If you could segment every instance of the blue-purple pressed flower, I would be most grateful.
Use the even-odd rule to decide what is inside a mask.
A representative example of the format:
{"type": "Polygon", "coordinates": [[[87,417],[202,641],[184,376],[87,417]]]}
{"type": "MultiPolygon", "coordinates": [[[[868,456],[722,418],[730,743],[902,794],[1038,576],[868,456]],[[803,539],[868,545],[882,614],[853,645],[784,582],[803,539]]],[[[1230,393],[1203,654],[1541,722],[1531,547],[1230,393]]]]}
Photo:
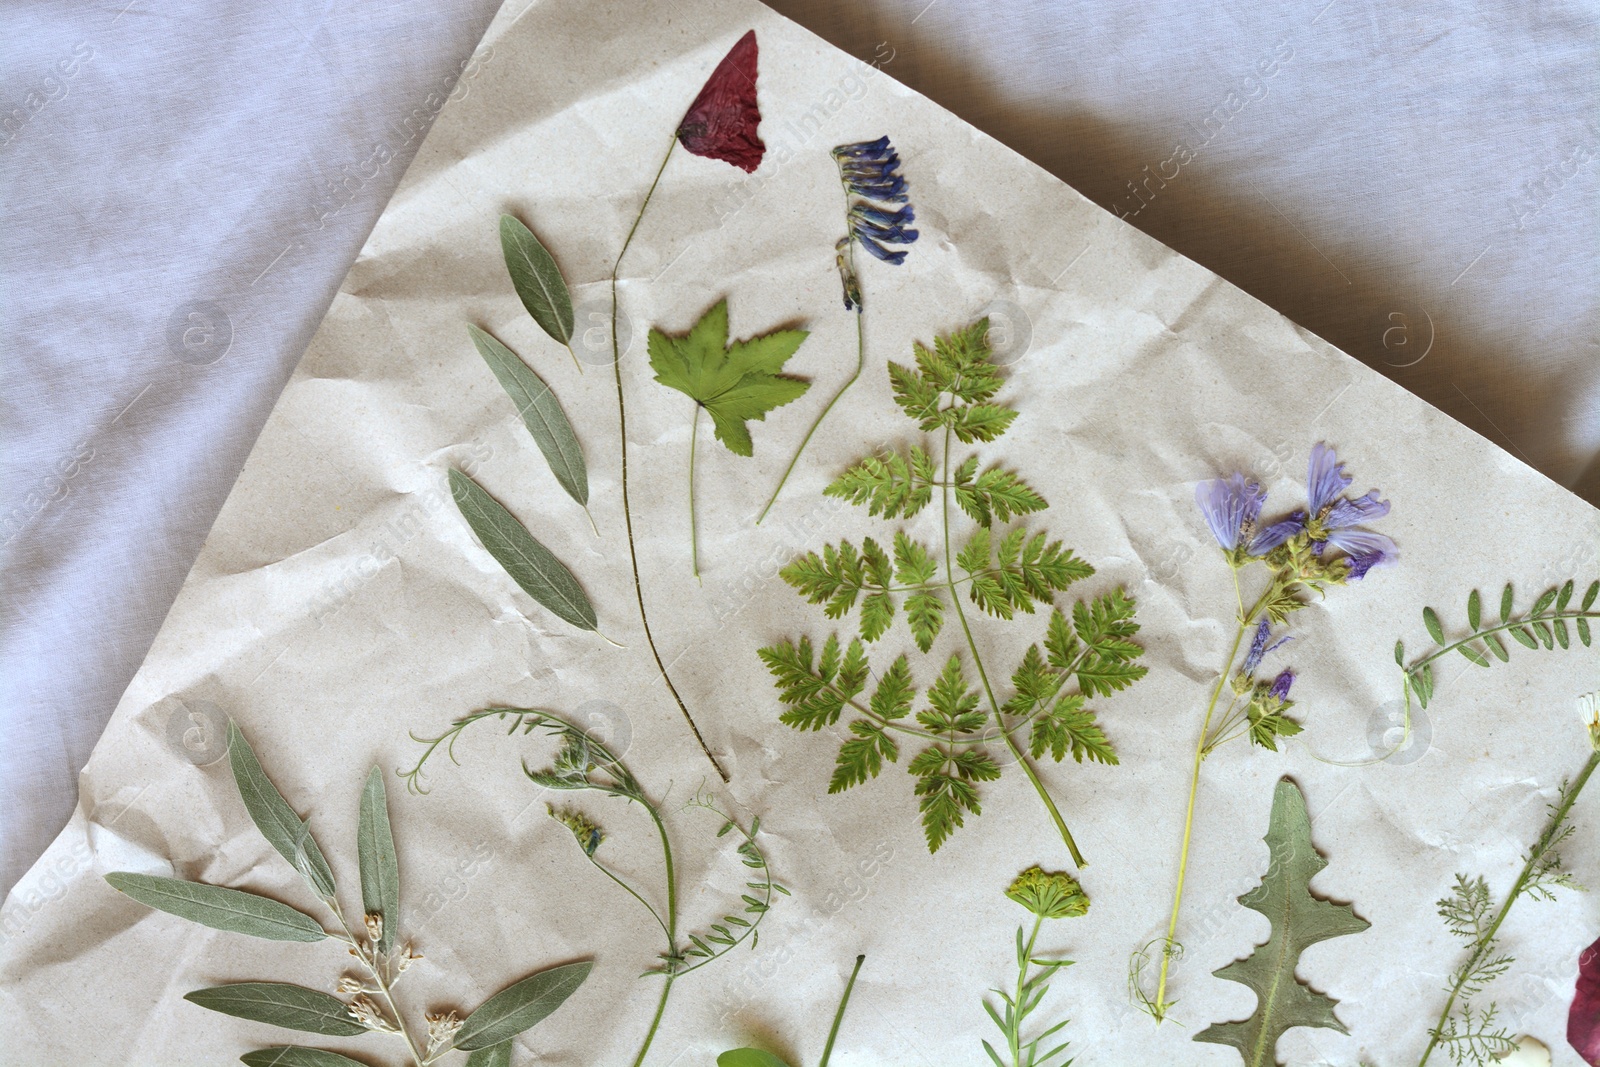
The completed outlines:
{"type": "Polygon", "coordinates": [[[1234,552],[1253,530],[1266,497],[1266,492],[1256,483],[1247,481],[1242,474],[1236,473],[1226,478],[1204,482],[1196,487],[1196,501],[1219,545],[1227,552],[1234,552]]]}
{"type": "Polygon", "coordinates": [[[1284,636],[1275,641],[1271,641],[1270,620],[1264,616],[1259,622],[1250,647],[1241,668],[1241,673],[1247,677],[1253,676],[1265,656],[1293,639],[1291,636],[1284,636]]]}
{"type": "Polygon", "coordinates": [[[905,179],[899,173],[900,159],[886,135],[875,140],[837,146],[832,150],[847,197],[847,234],[836,246],[836,259],[844,289],[844,302],[847,310],[859,310],[862,306],[859,282],[851,253],[852,243],[858,243],[872,256],[891,265],[904,263],[908,251],[888,246],[912,244],[919,238],[919,232],[911,226],[915,219],[914,208],[909,204],[905,179]]]}
{"type": "Polygon", "coordinates": [[[1286,669],[1277,675],[1272,684],[1269,694],[1281,701],[1287,700],[1295,676],[1292,670],[1286,669]]]}
{"type": "Polygon", "coordinates": [[[1353,500],[1343,495],[1352,481],[1332,448],[1320,442],[1312,448],[1307,480],[1308,508],[1264,528],[1251,544],[1252,554],[1265,553],[1302,533],[1306,533],[1318,555],[1329,545],[1350,557],[1349,577],[1358,580],[1374,565],[1396,559],[1397,549],[1391,538],[1358,526],[1388,515],[1390,503],[1379,499],[1377,489],[1353,500]]]}

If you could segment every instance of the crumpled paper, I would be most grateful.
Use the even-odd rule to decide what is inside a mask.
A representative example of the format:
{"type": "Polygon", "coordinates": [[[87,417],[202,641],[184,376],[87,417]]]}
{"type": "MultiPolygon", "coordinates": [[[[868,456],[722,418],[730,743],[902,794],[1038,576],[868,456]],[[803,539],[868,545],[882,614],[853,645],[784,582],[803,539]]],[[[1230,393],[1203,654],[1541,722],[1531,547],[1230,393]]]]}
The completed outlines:
{"type": "MultiPolygon", "coordinates": [[[[1203,1026],[1250,1013],[1252,994],[1209,975],[1268,934],[1234,898],[1260,880],[1273,781],[1289,773],[1304,787],[1327,868],[1313,885],[1372,922],[1372,930],[1307,950],[1300,975],[1335,998],[1350,1033],[1297,1029],[1278,1048],[1287,1064],[1402,1063],[1419,1052],[1460,952],[1433,912],[1457,869],[1508,884],[1555,788],[1588,752],[1574,698],[1600,685],[1593,652],[1523,652],[1489,671],[1450,663],[1404,757],[1353,768],[1386,748],[1401,694],[1394,639],[1424,647],[1423,604],[1459,621],[1468,591],[1513,581],[1526,599],[1592,561],[1600,514],[1518,461],[892,80],[893,52],[854,60],[750,0],[598,6],[561,0],[500,14],[477,91],[445,108],[285,390],[158,639],[85,770],[75,819],[10,897],[0,918],[0,1005],[8,1063],[213,1064],[292,1036],[200,1010],[180,994],[230,980],[283,980],[329,989],[345,962],[336,948],[251,941],[149,911],[108,888],[103,873],[136,869],[255,889],[309,906],[296,877],[250,826],[223,760],[219,726],[232,715],[353,892],[359,788],[367,767],[402,768],[456,715],[491,704],[554,707],[603,735],[672,811],[689,930],[724,915],[745,879],[714,817],[681,805],[703,787],[760,821],[777,877],[794,891],[769,916],[759,944],[680,982],[650,1063],[709,1064],[718,1050],[752,1042],[812,1063],[855,954],[868,955],[834,1056],[839,1065],[980,1063],[984,991],[1011,979],[1013,929],[1027,917],[1002,891],[1025,866],[1066,867],[1065,850],[1021,774],[983,788],[984,812],[930,858],[902,767],[838,797],[825,790],[840,730],[804,736],[785,728],[758,646],[831,626],[775,576],[798,551],[884,528],[819,491],[848,461],[914,434],[890,401],[884,362],[986,313],[995,322],[1019,419],[985,455],[1013,465],[1053,503],[1039,522],[1099,569],[1074,596],[1122,586],[1138,599],[1150,677],[1098,706],[1123,763],[1040,768],[1088,857],[1089,916],[1048,925],[1041,950],[1075,958],[1046,1001],[1084,1065],[1233,1064],[1236,1052],[1188,1040],[1203,1026]],[[1233,583],[1192,501],[1196,482],[1238,469],[1264,481],[1272,515],[1302,503],[1305,457],[1318,439],[1336,445],[1361,490],[1382,486],[1402,559],[1297,614],[1287,657],[1306,731],[1279,755],[1232,744],[1206,762],[1174,986],[1177,1023],[1156,1027],[1127,1002],[1128,955],[1165,929],[1190,760],[1207,690],[1226,650],[1233,583]],[[756,28],[766,160],[754,175],[676,152],[623,267],[622,297],[633,509],[651,624],[680,691],[733,776],[721,789],[657,676],[638,621],[623,530],[608,326],[610,267],[684,107],[730,43],[756,28]],[[757,426],[753,460],[703,444],[698,469],[702,584],[689,571],[686,466],[692,405],[649,379],[645,330],[682,331],[724,296],[738,337],[793,323],[812,332],[789,367],[817,386],[757,426]],[[832,249],[844,226],[831,146],[888,133],[902,155],[922,235],[903,268],[865,264],[867,373],[829,418],[765,524],[752,524],[801,434],[854,364],[854,320],[842,308],[832,249]],[[474,540],[448,498],[449,467],[466,468],[575,571],[620,650],[561,623],[524,596],[474,540]],[[588,455],[597,537],[554,481],[466,333],[483,325],[535,366],[561,398],[588,455]],[[509,210],[535,228],[573,283],[583,372],[526,317],[504,274],[495,220],[509,210]]],[[[518,1062],[626,1063],[644,1032],[657,988],[638,975],[658,950],[649,917],[591,869],[520,770],[550,749],[481,727],[433,767],[427,797],[390,785],[406,935],[427,958],[401,988],[408,1011],[470,1008],[517,976],[579,956],[597,960],[590,982],[519,1044],[518,1062]]],[[[1578,952],[1600,925],[1600,905],[1570,892],[1519,906],[1503,933],[1519,962],[1494,990],[1507,1025],[1559,1047],[1578,952]]],[[[658,860],[639,812],[590,801],[612,863],[652,884],[658,860]]],[[[998,662],[1039,636],[1037,618],[980,626],[998,662]]],[[[1600,858],[1580,831],[1567,855],[1579,882],[1600,882],[1600,858]]],[[[381,1061],[384,1039],[314,1041],[381,1061]]]]}

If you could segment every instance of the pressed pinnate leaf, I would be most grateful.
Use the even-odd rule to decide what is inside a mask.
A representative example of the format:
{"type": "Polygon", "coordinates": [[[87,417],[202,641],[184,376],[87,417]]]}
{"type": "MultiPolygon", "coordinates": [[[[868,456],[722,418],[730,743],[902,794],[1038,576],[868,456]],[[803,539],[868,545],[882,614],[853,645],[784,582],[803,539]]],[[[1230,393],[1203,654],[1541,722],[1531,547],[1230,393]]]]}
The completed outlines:
{"type": "Polygon", "coordinates": [[[562,1005],[587,978],[592,968],[592,962],[584,961],[547,969],[522,980],[496,994],[469,1015],[455,1036],[454,1048],[470,1051],[485,1048],[505,1042],[536,1025],[562,1005]]]}
{"type": "Polygon", "coordinates": [[[1076,672],[1082,692],[1087,696],[1106,695],[1125,688],[1146,675],[1148,668],[1133,662],[1143,654],[1143,648],[1129,639],[1141,628],[1134,620],[1136,602],[1119,588],[1086,603],[1081,601],[1074,606],[1073,618],[1077,636],[1086,648],[1076,672]]]}
{"type": "Polygon", "coordinates": [[[244,982],[197,990],[185,995],[184,999],[219,1013],[296,1030],[330,1036],[355,1036],[366,1033],[368,1029],[353,1018],[344,1002],[329,994],[292,984],[271,982],[244,982]]]}
{"type": "Polygon", "coordinates": [[[276,1046],[245,1053],[240,1060],[248,1067],[368,1067],[364,1063],[330,1051],[298,1046],[276,1046]]]}
{"type": "Polygon", "coordinates": [[[363,790],[358,828],[358,854],[364,913],[382,916],[382,935],[377,945],[383,953],[392,951],[399,922],[399,886],[398,863],[388,813],[385,782],[381,770],[374,766],[370,771],[363,790]]]}
{"type": "Polygon", "coordinates": [[[593,631],[597,629],[597,618],[591,603],[570,570],[528,532],[514,516],[465,473],[451,468],[449,475],[453,498],[466,521],[485,548],[528,595],[560,618],[582,629],[593,631]]]}
{"type": "Polygon", "coordinates": [[[279,941],[313,942],[323,940],[327,935],[319,922],[310,916],[281,902],[249,892],[178,879],[124,872],[114,872],[104,876],[111,886],[142,904],[216,929],[279,941]]]}
{"type": "Polygon", "coordinates": [[[911,446],[907,457],[892,451],[883,456],[870,456],[857,461],[824,490],[824,494],[868,506],[869,515],[891,518],[900,517],[910,518],[920,512],[931,500],[935,474],[932,460],[920,446],[911,446]]]}
{"type": "Polygon", "coordinates": [[[569,345],[574,329],[574,313],[568,288],[554,259],[532,232],[514,216],[501,215],[500,234],[504,257],[515,291],[530,315],[547,334],[560,344],[569,345]]]}
{"type": "Polygon", "coordinates": [[[305,879],[319,897],[328,898],[335,894],[334,878],[326,860],[304,821],[295,813],[262,768],[251,747],[234,722],[229,722],[229,760],[238,791],[249,815],[263,836],[305,879]]]}
{"type": "Polygon", "coordinates": [[[1266,840],[1271,858],[1261,885],[1238,898],[1241,904],[1266,916],[1271,924],[1271,937],[1248,956],[1213,972],[1219,977],[1245,985],[1257,995],[1257,1009],[1245,1021],[1214,1024],[1195,1036],[1195,1041],[1227,1045],[1239,1050],[1247,1067],[1273,1067],[1278,1042],[1284,1031],[1297,1026],[1324,1027],[1348,1033],[1333,1011],[1338,1002],[1306,985],[1295,974],[1303,950],[1323,940],[1364,931],[1371,924],[1355,915],[1350,905],[1331,903],[1312,894],[1309,880],[1328,864],[1315,850],[1303,793],[1286,777],[1277,784],[1266,840]]]}
{"type": "Polygon", "coordinates": [[[881,718],[892,721],[909,715],[916,690],[912,679],[908,658],[901,654],[882,676],[870,702],[871,711],[881,718]]]}
{"type": "Polygon", "coordinates": [[[880,772],[884,761],[897,762],[899,753],[898,746],[882,727],[865,720],[855,720],[850,727],[853,737],[842,744],[836,759],[836,766],[827,791],[831,794],[837,793],[877,776],[880,772]]]}
{"type": "Polygon", "coordinates": [[[513,352],[491,335],[470,324],[468,328],[474,345],[516,407],[524,423],[561,487],[577,504],[587,505],[589,493],[586,464],[582,450],[570,423],[555,396],[546,383],[513,352]]]}
{"type": "Polygon", "coordinates": [[[831,635],[825,643],[820,661],[813,665],[813,650],[809,639],[803,637],[797,645],[786,640],[759,651],[780,692],[780,700],[789,707],[779,718],[785,724],[801,730],[817,730],[836,722],[845,704],[863,691],[868,673],[868,662],[860,641],[853,641],[841,656],[837,635],[831,635]]]}
{"type": "Polygon", "coordinates": [[[987,528],[994,521],[1007,522],[1015,515],[1022,515],[1044,510],[1048,505],[1044,498],[1012,472],[993,466],[973,478],[972,473],[976,468],[976,456],[956,471],[954,493],[956,503],[976,522],[987,528]]]}

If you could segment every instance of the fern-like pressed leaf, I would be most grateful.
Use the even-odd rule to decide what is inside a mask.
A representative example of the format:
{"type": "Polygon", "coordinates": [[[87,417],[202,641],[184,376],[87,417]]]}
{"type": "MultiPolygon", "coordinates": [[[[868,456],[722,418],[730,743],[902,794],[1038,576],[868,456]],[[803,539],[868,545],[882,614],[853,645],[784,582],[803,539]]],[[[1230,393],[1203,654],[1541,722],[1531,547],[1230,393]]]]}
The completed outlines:
{"type": "Polygon", "coordinates": [[[841,498],[858,505],[867,504],[869,515],[887,518],[903,517],[909,518],[920,512],[931,500],[935,473],[933,461],[920,446],[912,446],[906,456],[891,451],[884,457],[870,456],[857,461],[824,490],[825,495],[841,498]]]}
{"type": "Polygon", "coordinates": [[[899,753],[898,746],[880,725],[864,720],[855,720],[850,727],[853,737],[842,744],[836,760],[836,766],[829,785],[829,794],[837,793],[877,776],[880,772],[884,761],[897,762],[899,753]]]}
{"type": "Polygon", "coordinates": [[[813,648],[808,638],[802,637],[798,644],[786,640],[758,651],[780,691],[780,700],[788,709],[780,715],[780,721],[797,730],[817,730],[836,723],[845,705],[863,691],[869,672],[869,664],[860,640],[854,640],[842,654],[837,635],[831,635],[824,644],[821,659],[813,665],[813,648]]]}
{"type": "Polygon", "coordinates": [[[1303,793],[1286,777],[1277,784],[1266,840],[1270,854],[1270,864],[1261,884],[1238,899],[1241,904],[1266,916],[1272,925],[1271,938],[1248,956],[1214,972],[1216,976],[1244,984],[1258,996],[1257,1008],[1247,1020],[1214,1024],[1195,1036],[1195,1041],[1227,1045],[1239,1050],[1247,1067],[1270,1067],[1277,1063],[1276,1046],[1283,1033],[1296,1026],[1323,1027],[1348,1032],[1333,1012],[1337,1001],[1301,982],[1295,974],[1301,953],[1309,946],[1334,937],[1358,933],[1370,926],[1347,905],[1333,903],[1312,895],[1308,881],[1326,865],[1311,840],[1311,827],[1303,793]]]}
{"type": "Polygon", "coordinates": [[[1148,668],[1135,662],[1143,653],[1143,649],[1129,639],[1141,628],[1134,620],[1136,602],[1119,588],[1088,602],[1074,604],[1073,621],[1077,636],[1085,647],[1077,673],[1080,689],[1087,696],[1106,695],[1125,688],[1146,675],[1148,668]]]}
{"type": "Polygon", "coordinates": [[[1015,515],[1022,515],[1044,510],[1048,505],[1044,498],[1012,472],[994,466],[976,475],[977,459],[974,455],[957,470],[954,476],[954,496],[958,505],[979,525],[989,527],[994,521],[1007,522],[1015,515]]]}

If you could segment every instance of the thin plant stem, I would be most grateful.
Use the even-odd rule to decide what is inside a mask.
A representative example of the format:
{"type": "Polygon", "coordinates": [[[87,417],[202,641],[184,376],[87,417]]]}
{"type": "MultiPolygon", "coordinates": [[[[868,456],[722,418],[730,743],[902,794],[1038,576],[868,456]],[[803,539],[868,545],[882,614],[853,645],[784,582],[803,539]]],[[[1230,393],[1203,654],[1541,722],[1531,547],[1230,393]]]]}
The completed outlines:
{"type": "Polygon", "coordinates": [[[599,531],[594,518],[586,504],[581,506],[591,525],[592,530],[597,538],[602,536],[599,531]]]}
{"type": "Polygon", "coordinates": [[[1017,1024],[1008,1036],[1008,1042],[1015,1067],[1022,1067],[1021,1052],[1021,1011],[1025,1001],[1026,983],[1028,967],[1032,960],[1034,947],[1042,926],[1043,915],[1036,915],[1034,925],[1019,963],[1019,973],[1015,1001],[1017,1016],[1017,1024]]]}
{"type": "Polygon", "coordinates": [[[1168,1007],[1165,998],[1171,960],[1174,953],[1176,928],[1180,912],[1190,848],[1199,777],[1203,760],[1215,746],[1207,744],[1211,734],[1211,723],[1222,692],[1230,676],[1245,635],[1261,610],[1266,598],[1266,594],[1247,612],[1241,611],[1240,622],[1228,658],[1210,697],[1193,760],[1177,879],[1169,925],[1162,949],[1162,959],[1155,998],[1150,1010],[1157,1023],[1163,1021],[1168,1007]]]}
{"type": "Polygon", "coordinates": [[[854,966],[838,1007],[819,1063],[819,1067],[828,1067],[833,1048],[857,977],[865,959],[865,954],[857,955],[854,966]]]}
{"type": "MultiPolygon", "coordinates": [[[[950,528],[951,496],[950,489],[947,485],[942,491],[943,531],[946,579],[950,595],[1001,736],[1016,762],[1023,770],[1045,806],[1078,868],[1084,868],[1088,865],[1079,850],[1055,803],[1036,772],[1007,729],[999,703],[996,698],[954,583],[950,528]]],[[[948,472],[950,460],[951,428],[946,426],[943,447],[943,472],[948,472]]]]}
{"type": "Polygon", "coordinates": [[[701,749],[725,783],[732,780],[711,751],[682,698],[671,679],[654,640],[644,602],[628,491],[626,408],[620,366],[621,350],[617,333],[618,305],[617,282],[621,264],[675,147],[678,140],[675,134],[629,232],[611,272],[611,326],[614,375],[618,408],[621,457],[621,485],[625,522],[633,581],[644,633],[661,676],[701,749]]]}
{"type": "MultiPolygon", "coordinates": [[[[814,421],[790,461],[780,481],[756,521],[757,526],[766,517],[812,437],[840,398],[859,379],[864,367],[864,306],[858,302],[855,312],[857,327],[857,363],[853,373],[828,402],[814,421]]],[[[855,267],[855,241],[849,237],[849,215],[850,195],[846,186],[845,193],[849,270],[852,277],[857,277],[855,267]]]]}
{"type": "Polygon", "coordinates": [[[702,405],[697,402],[692,423],[689,456],[689,511],[691,542],[692,570],[696,579],[700,581],[700,573],[698,567],[698,543],[695,498],[695,462],[698,427],[702,405]]]}
{"type": "Polygon", "coordinates": [[[584,372],[582,364],[576,355],[575,351],[572,347],[570,339],[566,342],[566,346],[572,359],[581,376],[584,372]]]}
{"type": "MultiPolygon", "coordinates": [[[[661,843],[664,860],[667,894],[667,916],[664,928],[668,944],[668,955],[675,957],[678,951],[676,940],[677,916],[677,891],[675,869],[669,837],[659,813],[653,805],[646,802],[645,806],[656,826],[661,843]]],[[[664,978],[664,986],[653,1018],[632,1067],[641,1067],[649,1050],[663,1017],[675,976],[669,969],[664,978]]],[[[660,923],[660,916],[646,903],[646,907],[660,923]]]]}
{"type": "Polygon", "coordinates": [[[1478,944],[1466,966],[1460,970],[1436,1026],[1431,1032],[1431,1038],[1417,1066],[1424,1067],[1441,1039],[1442,1032],[1467,978],[1491,949],[1496,935],[1514,903],[1524,891],[1537,866],[1555,840],[1570,810],[1600,762],[1600,750],[1596,750],[1590,757],[1558,808],[1554,811],[1541,837],[1530,851],[1525,865],[1486,933],[1478,939],[1478,944]]]}
{"type": "MultiPolygon", "coordinates": [[[[421,1053],[411,1035],[405,1021],[394,1000],[389,984],[377,963],[375,956],[370,958],[345,919],[337,900],[333,898],[324,898],[344,934],[342,940],[346,941],[365,968],[372,976],[379,992],[399,1028],[398,1033],[404,1040],[417,1067],[425,1067],[431,1061],[421,1053]]],[[[376,954],[376,945],[371,945],[371,951],[376,954]]]]}

